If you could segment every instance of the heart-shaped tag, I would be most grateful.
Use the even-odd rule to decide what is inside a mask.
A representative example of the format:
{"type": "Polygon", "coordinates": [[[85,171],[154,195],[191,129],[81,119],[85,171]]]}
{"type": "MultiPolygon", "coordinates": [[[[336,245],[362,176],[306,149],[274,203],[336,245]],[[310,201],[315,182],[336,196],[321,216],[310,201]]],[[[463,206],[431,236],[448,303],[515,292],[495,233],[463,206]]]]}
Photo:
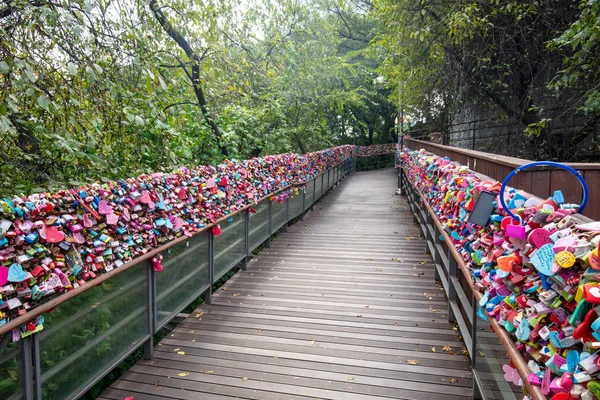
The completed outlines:
{"type": "Polygon", "coordinates": [[[46,289],[49,290],[53,290],[60,286],[61,286],[61,281],[59,277],[55,274],[51,273],[49,278],[46,282],[46,289]]]}
{"type": "Polygon", "coordinates": [[[557,271],[553,267],[555,255],[552,244],[545,244],[535,252],[535,253],[531,258],[531,262],[538,271],[546,276],[550,276],[555,275],[557,271]]]}
{"type": "Polygon", "coordinates": [[[173,222],[173,226],[172,230],[176,232],[177,232],[182,228],[183,224],[183,223],[180,219],[176,217],[173,222]]]}
{"type": "Polygon", "coordinates": [[[91,228],[94,224],[94,222],[90,215],[86,213],[84,213],[83,216],[83,226],[86,228],[91,228]]]}
{"type": "Polygon", "coordinates": [[[141,196],[140,201],[145,204],[147,204],[151,202],[152,200],[150,195],[148,191],[147,190],[143,190],[141,196]]]}
{"type": "Polygon", "coordinates": [[[45,233],[46,237],[46,241],[52,243],[58,243],[62,242],[65,238],[65,234],[61,231],[57,229],[59,228],[55,226],[48,226],[45,233]]]}
{"type": "Polygon", "coordinates": [[[544,229],[540,228],[532,230],[528,237],[528,240],[530,244],[537,248],[540,248],[545,245],[552,243],[550,237],[550,233],[544,229]]]}
{"type": "Polygon", "coordinates": [[[515,334],[519,340],[525,342],[528,340],[531,333],[531,329],[529,324],[525,318],[523,318],[519,324],[515,334]]]}
{"type": "Polygon", "coordinates": [[[101,200],[98,205],[98,213],[102,215],[104,215],[111,214],[113,211],[112,207],[104,200],[101,200]]]}
{"type": "Polygon", "coordinates": [[[82,233],[80,232],[75,232],[77,233],[73,233],[73,242],[77,244],[81,244],[85,243],[85,239],[82,233]]]}
{"type": "Polygon", "coordinates": [[[7,280],[11,282],[21,282],[27,279],[27,273],[22,269],[22,265],[21,264],[13,263],[9,268],[7,276],[7,280]]]}
{"type": "Polygon", "coordinates": [[[0,266],[0,286],[2,286],[6,284],[8,280],[8,275],[9,271],[7,267],[3,266],[0,266]]]}
{"type": "Polygon", "coordinates": [[[117,225],[119,218],[119,216],[118,215],[114,213],[111,213],[106,215],[106,223],[110,225],[117,225]]]}

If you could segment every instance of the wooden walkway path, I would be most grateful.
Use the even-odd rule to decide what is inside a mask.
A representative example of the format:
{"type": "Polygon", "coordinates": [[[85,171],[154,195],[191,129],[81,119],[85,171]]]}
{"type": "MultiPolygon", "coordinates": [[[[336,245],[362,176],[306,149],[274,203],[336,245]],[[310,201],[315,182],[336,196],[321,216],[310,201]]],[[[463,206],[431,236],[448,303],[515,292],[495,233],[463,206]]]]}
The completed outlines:
{"type": "Polygon", "coordinates": [[[247,271],[240,271],[213,296],[213,304],[200,307],[155,348],[153,361],[139,361],[101,396],[105,399],[122,400],[129,396],[139,399],[341,399],[466,399],[472,396],[472,381],[468,356],[464,354],[459,335],[447,321],[447,302],[444,293],[434,281],[434,269],[405,200],[394,196],[397,177],[392,170],[381,170],[354,174],[321,200],[304,220],[291,227],[249,263],[247,271]]]}

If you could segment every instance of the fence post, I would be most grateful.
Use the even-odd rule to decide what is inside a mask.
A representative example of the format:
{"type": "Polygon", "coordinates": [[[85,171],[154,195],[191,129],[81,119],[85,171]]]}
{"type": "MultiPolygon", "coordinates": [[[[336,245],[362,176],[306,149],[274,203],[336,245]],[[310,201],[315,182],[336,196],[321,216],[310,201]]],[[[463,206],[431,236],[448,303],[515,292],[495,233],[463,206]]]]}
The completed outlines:
{"type": "Polygon", "coordinates": [[[144,360],[151,360],[153,352],[153,338],[156,328],[156,273],[149,259],[145,264],[146,272],[147,294],[147,327],[150,337],[144,344],[144,360]]]}
{"type": "Polygon", "coordinates": [[[211,228],[209,232],[208,243],[208,255],[209,277],[209,287],[206,294],[205,299],[206,304],[212,304],[212,291],[214,276],[214,235],[211,228]]]}
{"type": "Polygon", "coordinates": [[[245,225],[244,229],[245,233],[245,255],[242,261],[241,269],[244,271],[247,269],[247,265],[249,256],[250,256],[249,251],[249,232],[250,212],[248,208],[244,213],[244,217],[245,219],[244,223],[245,225]]]}
{"type": "Polygon", "coordinates": [[[269,235],[265,243],[265,248],[270,248],[271,240],[271,236],[273,232],[272,229],[272,201],[269,199],[266,200],[269,201],[268,212],[268,231],[269,235]]]}
{"type": "Polygon", "coordinates": [[[285,215],[285,221],[286,221],[283,225],[282,229],[280,229],[284,232],[286,232],[290,220],[289,217],[289,209],[290,197],[289,197],[285,199],[286,204],[285,215]]]}
{"type": "Polygon", "coordinates": [[[456,322],[456,317],[450,303],[456,302],[456,290],[454,286],[454,282],[452,278],[457,276],[457,269],[458,265],[457,262],[449,248],[448,248],[447,252],[448,264],[448,292],[447,294],[449,303],[448,312],[448,321],[452,323],[456,322]]]}
{"type": "Polygon", "coordinates": [[[33,360],[32,358],[33,374],[33,382],[34,386],[33,395],[36,400],[42,400],[42,393],[41,370],[41,357],[39,337],[39,333],[35,333],[31,335],[32,341],[32,352],[33,360]]]}
{"type": "Polygon", "coordinates": [[[30,336],[21,339],[21,358],[20,362],[21,370],[20,378],[24,400],[33,400],[33,379],[32,372],[33,368],[32,361],[33,363],[32,354],[32,345],[31,343],[32,339],[30,336]]]}
{"type": "Polygon", "coordinates": [[[306,208],[306,189],[304,189],[302,193],[302,199],[303,197],[302,203],[302,207],[301,220],[305,220],[304,219],[306,208]]]}
{"type": "Polygon", "coordinates": [[[479,305],[477,299],[473,294],[473,319],[471,336],[472,338],[471,355],[473,375],[473,399],[479,400],[483,398],[480,386],[479,385],[479,380],[476,376],[475,372],[477,368],[477,353],[476,349],[477,335],[477,313],[479,305]]]}

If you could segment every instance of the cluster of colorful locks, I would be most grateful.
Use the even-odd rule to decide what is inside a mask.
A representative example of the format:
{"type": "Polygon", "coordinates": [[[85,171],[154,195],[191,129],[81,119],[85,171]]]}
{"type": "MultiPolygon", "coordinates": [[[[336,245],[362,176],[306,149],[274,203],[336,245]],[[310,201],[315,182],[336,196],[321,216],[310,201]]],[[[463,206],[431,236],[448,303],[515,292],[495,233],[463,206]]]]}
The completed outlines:
{"type": "Polygon", "coordinates": [[[393,143],[386,143],[388,144],[383,144],[367,146],[356,146],[354,152],[354,156],[361,157],[369,157],[388,154],[392,154],[396,153],[397,148],[397,144],[393,143]]]}
{"type": "Polygon", "coordinates": [[[508,208],[523,221],[515,220],[502,208],[498,195],[501,187],[499,182],[485,180],[466,168],[424,151],[403,150],[402,159],[409,179],[420,191],[435,212],[471,273],[475,288],[483,294],[479,303],[481,318],[494,318],[511,336],[526,361],[530,371],[528,378],[531,384],[541,386],[543,393],[554,400],[580,398],[587,400],[600,399],[600,262],[598,251],[600,240],[600,225],[576,213],[578,205],[566,205],[559,190],[545,201],[510,188],[504,195],[508,208]],[[473,210],[483,192],[492,193],[491,212],[479,226],[469,221],[473,210]]]}
{"type": "MultiPolygon", "coordinates": [[[[281,189],[293,185],[300,185],[333,166],[345,160],[358,151],[356,146],[346,145],[303,155],[289,153],[242,161],[228,160],[219,165],[179,169],[170,174],[156,173],[103,184],[92,184],[81,188],[0,199],[0,326],[53,297],[83,285],[98,275],[119,267],[130,260],[182,235],[191,236],[208,225],[271,194],[273,201],[283,201],[293,191],[298,191],[298,187],[277,193],[281,189]]],[[[43,328],[43,316],[13,331],[13,339],[26,336],[43,328]]]]}

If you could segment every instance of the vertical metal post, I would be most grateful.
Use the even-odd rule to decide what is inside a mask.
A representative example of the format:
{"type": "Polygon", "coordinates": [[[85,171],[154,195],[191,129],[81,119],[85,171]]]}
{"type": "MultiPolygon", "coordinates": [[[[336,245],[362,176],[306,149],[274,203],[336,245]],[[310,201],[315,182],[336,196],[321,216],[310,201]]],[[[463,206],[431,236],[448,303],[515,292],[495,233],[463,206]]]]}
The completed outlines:
{"type": "Polygon", "coordinates": [[[306,188],[302,193],[303,200],[302,201],[302,209],[301,220],[304,220],[304,217],[306,209],[306,188]]]}
{"type": "Polygon", "coordinates": [[[209,287],[205,297],[205,302],[208,304],[212,304],[212,291],[214,276],[214,233],[210,229],[208,240],[208,255],[209,277],[209,287]]]}
{"type": "Polygon", "coordinates": [[[23,397],[24,400],[33,400],[33,379],[32,372],[33,368],[32,361],[32,340],[30,336],[20,339],[21,345],[21,370],[20,379],[22,387],[23,397]]]}
{"type": "Polygon", "coordinates": [[[473,399],[478,399],[478,400],[483,398],[479,384],[479,380],[476,375],[477,365],[477,353],[476,349],[477,335],[477,314],[479,305],[477,300],[473,294],[473,301],[472,336],[472,342],[471,355],[473,375],[473,399]]]}
{"type": "Polygon", "coordinates": [[[316,178],[317,180],[316,176],[313,180],[313,184],[314,188],[313,193],[313,198],[311,206],[311,210],[312,208],[312,206],[316,200],[316,178]]]}
{"type": "Polygon", "coordinates": [[[245,256],[242,261],[241,269],[244,271],[247,270],[247,266],[249,255],[250,257],[249,246],[249,233],[250,213],[248,209],[244,212],[244,216],[245,220],[244,222],[245,246],[245,256]]]}
{"type": "Polygon", "coordinates": [[[266,200],[269,201],[268,212],[268,229],[269,235],[265,243],[265,248],[270,248],[271,240],[271,236],[273,232],[272,229],[272,201],[270,200],[266,200]]]}
{"type": "Polygon", "coordinates": [[[146,272],[147,300],[147,327],[150,337],[144,344],[144,359],[151,360],[153,352],[153,336],[155,332],[156,326],[156,275],[151,262],[149,259],[145,264],[146,272]]]}
{"type": "Polygon", "coordinates": [[[321,187],[320,196],[322,196],[324,191],[323,192],[324,184],[324,175],[325,174],[321,175],[321,187]]]}
{"type": "Polygon", "coordinates": [[[282,230],[283,232],[287,231],[287,227],[289,223],[290,219],[289,218],[289,209],[290,197],[289,197],[285,199],[286,206],[285,213],[285,221],[286,221],[283,225],[282,230]]]}
{"type": "MultiPolygon", "coordinates": [[[[454,286],[454,282],[453,278],[456,277],[458,264],[456,260],[452,254],[449,247],[447,252],[448,262],[448,291],[447,295],[448,297],[449,303],[456,302],[456,290],[454,286]]],[[[449,306],[449,313],[448,320],[452,323],[456,321],[456,317],[450,303],[449,306]]]]}
{"type": "Polygon", "coordinates": [[[33,392],[35,400],[42,400],[42,393],[41,370],[41,356],[39,338],[38,332],[31,335],[32,340],[32,344],[33,360],[32,359],[33,367],[33,380],[34,388],[33,392]]]}

